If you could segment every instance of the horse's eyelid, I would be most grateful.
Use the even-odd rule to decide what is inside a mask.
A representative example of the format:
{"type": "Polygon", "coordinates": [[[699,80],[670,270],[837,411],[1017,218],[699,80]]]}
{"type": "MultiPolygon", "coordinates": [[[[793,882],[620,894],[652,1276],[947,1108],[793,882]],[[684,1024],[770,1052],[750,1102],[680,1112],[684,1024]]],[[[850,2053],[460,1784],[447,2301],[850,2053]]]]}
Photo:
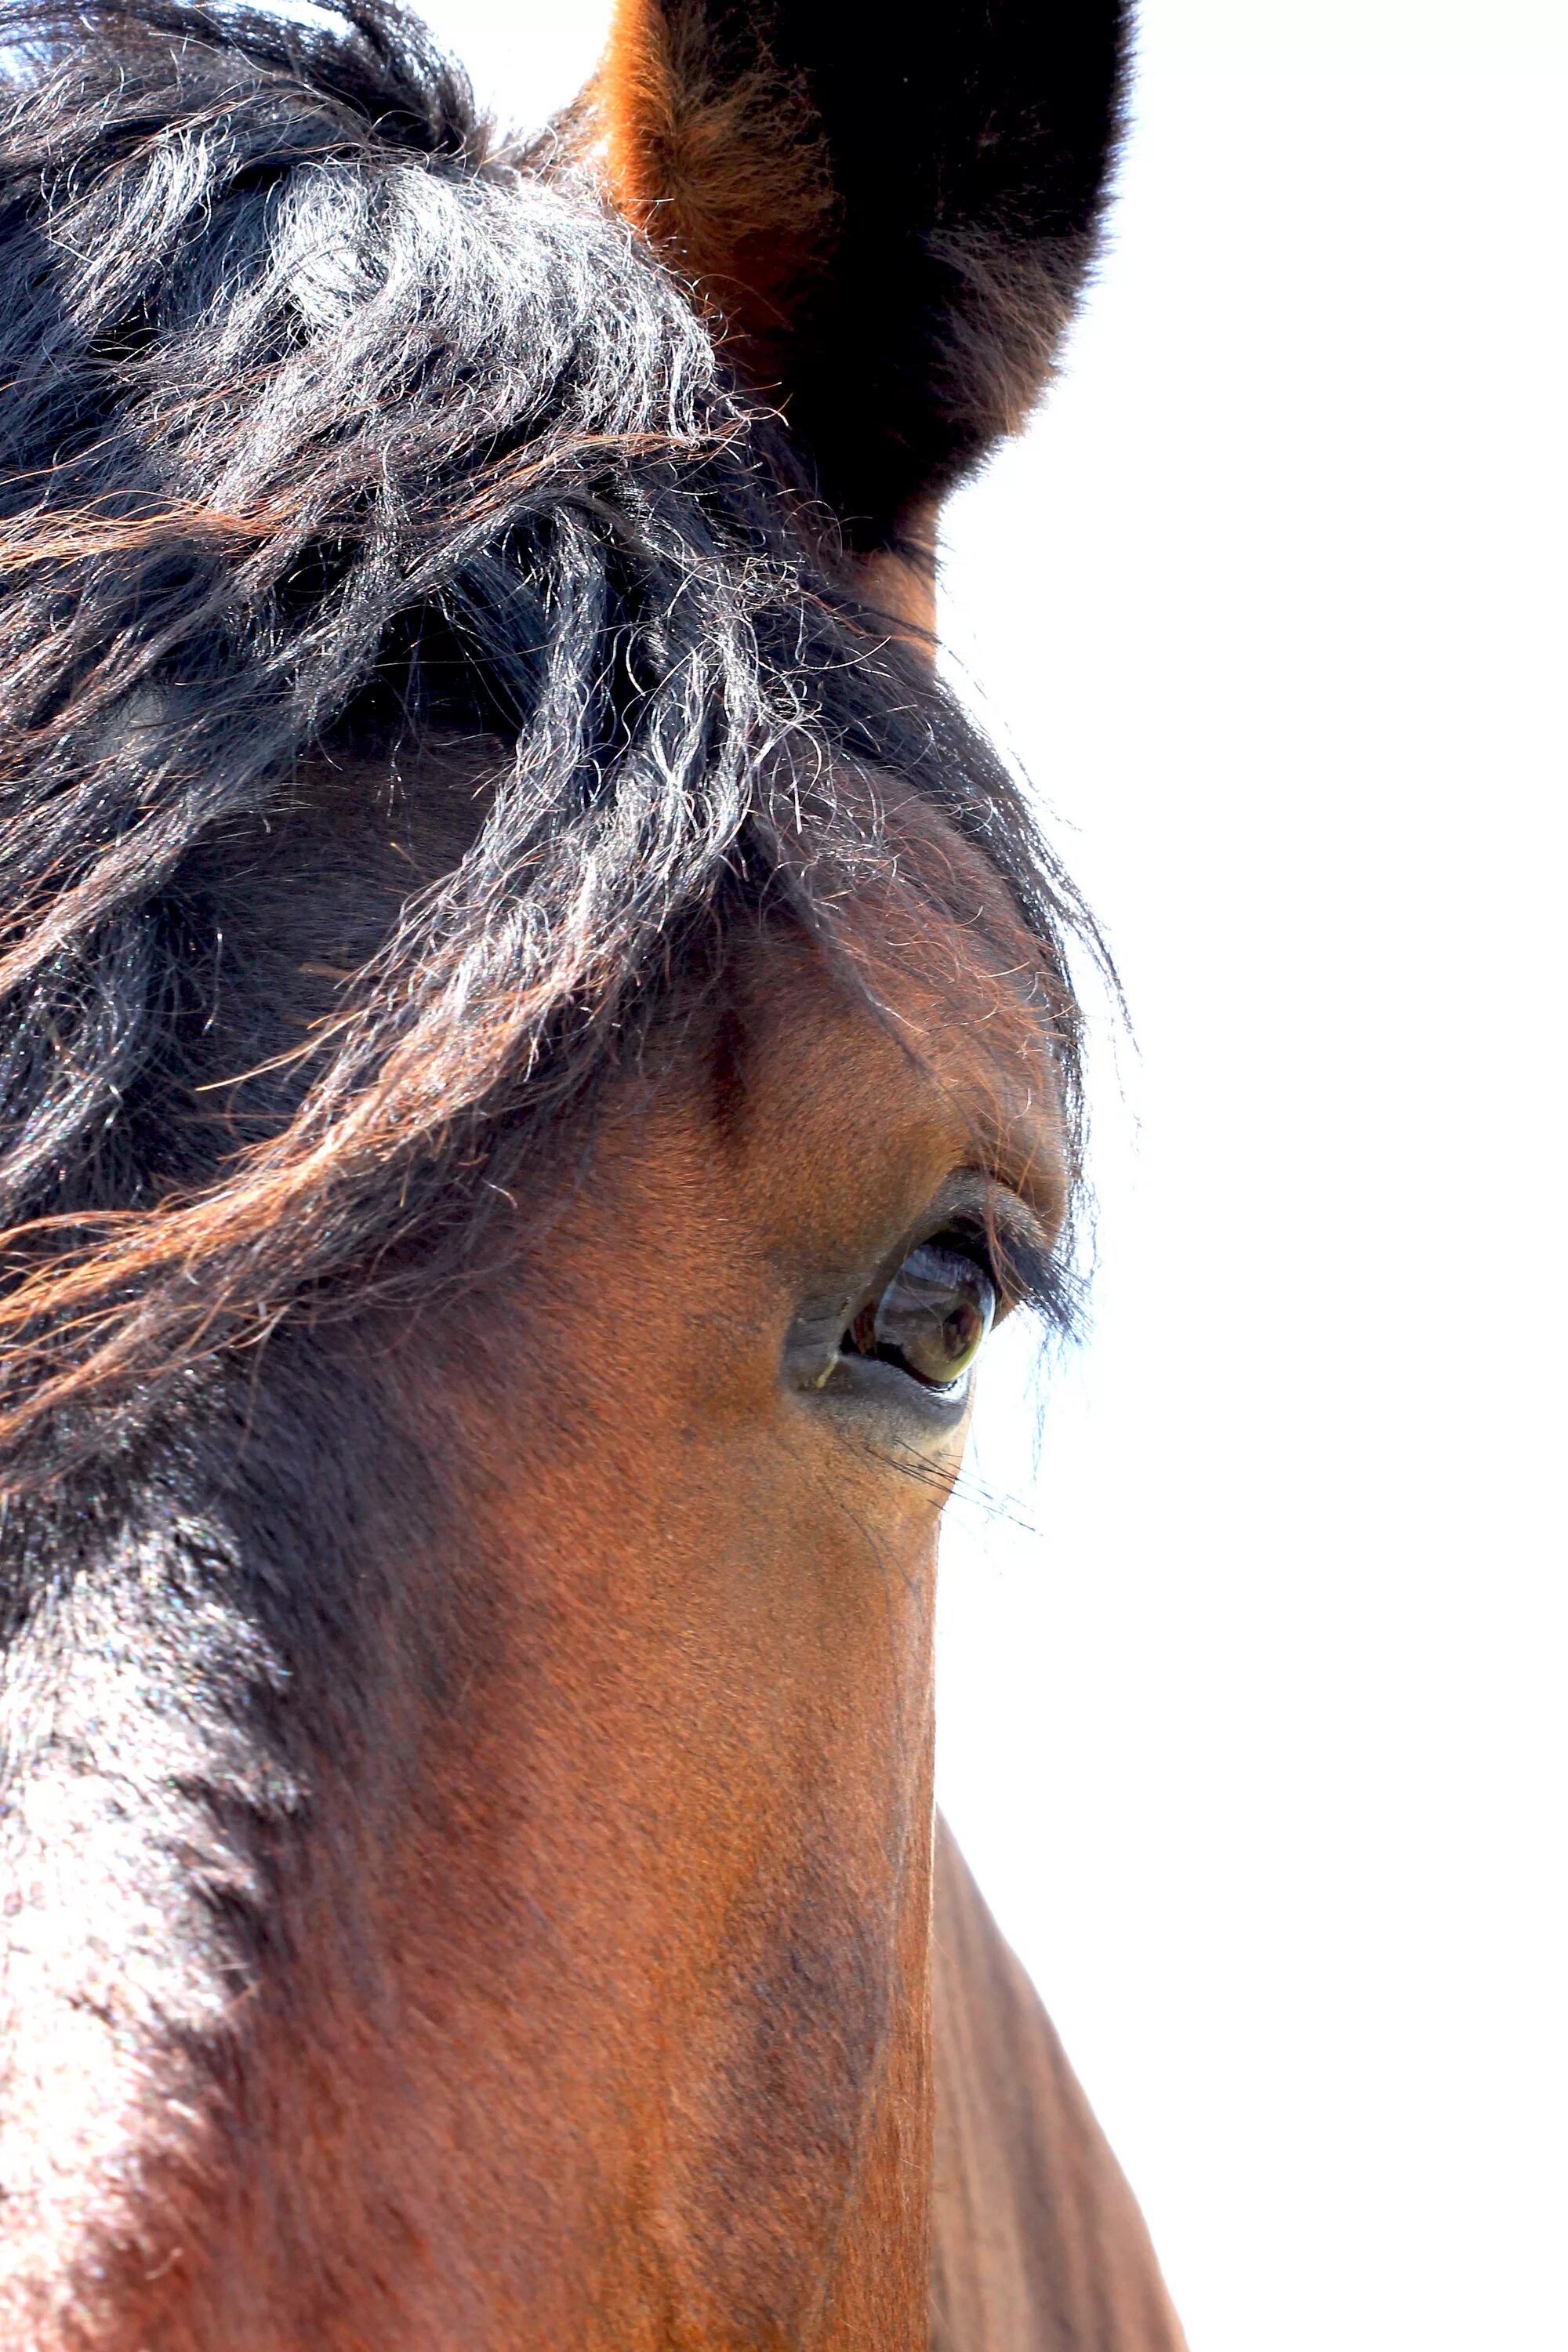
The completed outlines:
{"type": "Polygon", "coordinates": [[[1047,1247],[1008,1236],[996,1253],[995,1277],[1000,1297],[1007,1308],[1030,1307],[1054,1314],[1059,1300],[1060,1273],[1054,1254],[1047,1247]]]}

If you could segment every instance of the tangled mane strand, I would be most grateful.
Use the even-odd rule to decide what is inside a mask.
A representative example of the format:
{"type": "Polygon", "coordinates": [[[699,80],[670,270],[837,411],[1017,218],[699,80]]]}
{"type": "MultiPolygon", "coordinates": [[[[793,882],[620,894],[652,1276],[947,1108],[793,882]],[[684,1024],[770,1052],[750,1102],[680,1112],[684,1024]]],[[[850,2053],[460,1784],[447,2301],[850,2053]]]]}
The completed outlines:
{"type": "Polygon", "coordinates": [[[1093,935],[997,758],[856,603],[803,520],[796,467],[777,427],[739,402],[689,297],[571,169],[494,143],[459,73],[384,0],[342,0],[330,29],[167,0],[97,0],[82,8],[0,8],[13,72],[0,102],[0,1218],[11,1281],[0,1306],[0,1433],[25,1478],[47,1474],[199,1356],[399,1275],[418,1239],[474,1197],[499,1137],[532,1134],[580,1099],[660,981],[730,908],[780,895],[826,936],[845,892],[892,865],[864,778],[889,769],[952,819],[1007,879],[1040,945],[1070,1112],[1078,1106],[1077,1020],[1065,961],[1068,934],[1093,935]],[[216,999],[247,984],[226,892],[264,829],[347,766],[399,763],[444,743],[468,746],[487,788],[464,837],[292,1032],[257,1002],[245,1072],[212,1066],[216,999]]]}

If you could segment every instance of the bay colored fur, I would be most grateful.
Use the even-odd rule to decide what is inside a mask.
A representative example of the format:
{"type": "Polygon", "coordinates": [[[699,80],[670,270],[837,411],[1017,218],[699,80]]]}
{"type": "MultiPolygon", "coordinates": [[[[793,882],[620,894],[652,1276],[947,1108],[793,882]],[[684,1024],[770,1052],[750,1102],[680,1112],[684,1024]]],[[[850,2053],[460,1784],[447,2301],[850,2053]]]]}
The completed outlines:
{"type": "Polygon", "coordinates": [[[965,1398],[850,1339],[911,1253],[952,1245],[1018,1311],[1072,1326],[1081,1030],[1072,966],[1100,943],[1016,782],[931,673],[929,541],[940,496],[1037,390],[1088,252],[1114,119],[1115,11],[957,10],[950,139],[913,25],[796,9],[624,11],[593,98],[531,152],[487,134],[459,74],[382,0],[310,24],[169,0],[13,0],[0,141],[0,2340],[21,2352],[907,2351],[1166,2352],[1176,2340],[1141,2223],[1013,1962],[932,1825],[931,1622],[937,1520],[963,1455],[965,1398]],[[871,102],[897,40],[905,117],[871,102]]]}
{"type": "Polygon", "coordinates": [[[936,2131],[933,2183],[932,2352],[1184,2352],[1184,2338],[1170,2304],[1141,2214],[1025,1971],[1003,1941],[945,1825],[939,1822],[936,1846],[933,1995],[936,2131]]]}

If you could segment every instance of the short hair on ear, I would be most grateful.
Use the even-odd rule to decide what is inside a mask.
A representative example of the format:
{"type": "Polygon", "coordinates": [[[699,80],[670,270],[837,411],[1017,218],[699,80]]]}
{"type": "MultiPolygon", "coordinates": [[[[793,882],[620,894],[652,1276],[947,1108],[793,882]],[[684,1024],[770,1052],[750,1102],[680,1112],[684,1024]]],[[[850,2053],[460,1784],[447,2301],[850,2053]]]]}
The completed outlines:
{"type": "Polygon", "coordinates": [[[608,50],[589,96],[593,121],[614,197],[721,320],[727,353],[744,383],[778,404],[795,444],[852,551],[889,548],[1027,414],[1046,383],[1091,261],[1119,132],[1128,31],[1125,0],[617,0],[608,50]]]}

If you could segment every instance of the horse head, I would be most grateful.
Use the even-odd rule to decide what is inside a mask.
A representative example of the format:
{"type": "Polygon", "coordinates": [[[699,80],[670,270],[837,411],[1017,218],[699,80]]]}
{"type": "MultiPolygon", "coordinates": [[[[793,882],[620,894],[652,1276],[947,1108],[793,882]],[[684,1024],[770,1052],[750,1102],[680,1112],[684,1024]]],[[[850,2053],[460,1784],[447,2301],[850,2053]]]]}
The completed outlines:
{"type": "Polygon", "coordinates": [[[25,64],[1,130],[5,941],[4,1601],[7,1778],[0,2240],[9,2343],[103,2352],[283,2352],[283,2347],[909,2347],[926,2340],[931,2193],[931,1608],[938,1515],[960,1464],[977,1354],[999,1316],[1071,1317],[1079,1064],[1071,956],[1095,935],[1011,775],[931,673],[930,547],[939,501],[1033,404],[1089,264],[1116,118],[1121,21],[1111,0],[908,10],[628,0],[584,101],[527,151],[500,143],[415,26],[361,0],[331,29],[153,0],[6,16],[25,64]]]}

